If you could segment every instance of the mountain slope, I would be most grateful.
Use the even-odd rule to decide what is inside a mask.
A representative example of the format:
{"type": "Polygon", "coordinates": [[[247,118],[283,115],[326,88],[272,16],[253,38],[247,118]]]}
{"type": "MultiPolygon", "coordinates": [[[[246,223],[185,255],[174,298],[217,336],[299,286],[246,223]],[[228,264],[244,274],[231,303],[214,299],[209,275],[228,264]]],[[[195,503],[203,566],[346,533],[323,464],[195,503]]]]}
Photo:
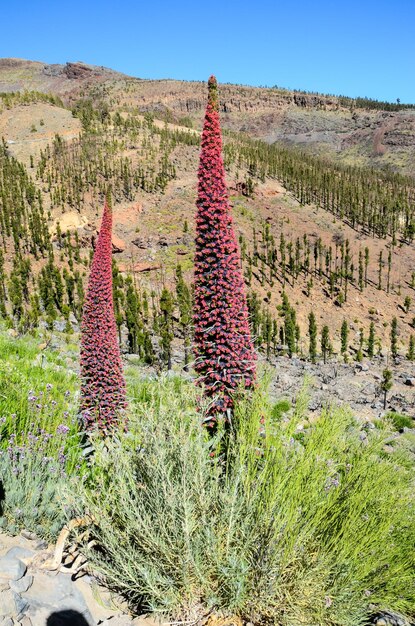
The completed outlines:
{"type": "MultiPolygon", "coordinates": [[[[61,94],[66,106],[46,95],[21,93],[4,97],[0,120],[0,133],[7,141],[0,162],[1,217],[4,263],[0,265],[0,285],[7,297],[7,310],[29,323],[36,311],[67,315],[69,311],[79,317],[91,246],[96,235],[105,192],[110,188],[114,199],[114,253],[120,273],[119,319],[121,324],[128,302],[128,274],[150,310],[147,324],[150,333],[158,333],[158,296],[164,283],[174,290],[176,265],[181,263],[187,280],[191,279],[193,251],[193,226],[199,146],[199,125],[206,96],[206,84],[138,80],[108,72],[69,78],[62,65],[51,78],[42,64],[27,64],[27,86],[45,90],[53,83],[53,95],[61,94]],[[41,300],[37,304],[30,299],[37,292],[41,300]]],[[[376,330],[376,349],[388,354],[392,319],[397,316],[399,354],[406,354],[410,335],[414,332],[415,260],[413,229],[415,222],[415,193],[413,180],[396,175],[380,174],[334,166],[330,160],[306,157],[294,150],[268,146],[233,130],[226,133],[224,153],[233,212],[243,254],[253,327],[258,346],[284,345],[287,339],[286,318],[281,308],[283,291],[295,312],[300,333],[295,350],[308,354],[308,314],[315,311],[319,330],[327,323],[335,352],[340,352],[340,330],[343,319],[349,322],[351,354],[366,346],[371,322],[376,330]],[[276,320],[271,333],[269,321],[276,320]]],[[[349,112],[332,98],[225,85],[220,88],[223,124],[236,130],[265,119],[268,111],[283,116],[306,115],[321,119],[345,120],[349,112]]],[[[366,114],[377,116],[385,113],[372,111],[366,114]]],[[[181,330],[175,322],[178,338],[181,330]]]]}
{"type": "MultiPolygon", "coordinates": [[[[386,111],[379,108],[382,103],[366,100],[356,100],[340,97],[301,93],[277,88],[260,88],[226,84],[221,86],[220,104],[223,128],[245,132],[269,142],[280,141],[300,146],[316,154],[322,154],[349,164],[367,165],[415,174],[415,109],[391,104],[386,111]]],[[[51,65],[17,59],[0,59],[0,93],[29,89],[60,95],[67,104],[72,104],[83,95],[105,100],[111,108],[115,105],[127,110],[135,110],[141,113],[149,111],[170,121],[191,123],[200,128],[205,96],[206,83],[174,80],[143,80],[129,77],[105,68],[79,63],[55,64],[51,65]]]]}
{"type": "Polygon", "coordinates": [[[0,58],[0,92],[10,92],[26,90],[31,90],[60,95],[65,94],[71,95],[81,85],[86,85],[122,78],[123,74],[107,68],[89,65],[81,62],[61,64],[46,64],[41,62],[12,58],[0,58]]]}

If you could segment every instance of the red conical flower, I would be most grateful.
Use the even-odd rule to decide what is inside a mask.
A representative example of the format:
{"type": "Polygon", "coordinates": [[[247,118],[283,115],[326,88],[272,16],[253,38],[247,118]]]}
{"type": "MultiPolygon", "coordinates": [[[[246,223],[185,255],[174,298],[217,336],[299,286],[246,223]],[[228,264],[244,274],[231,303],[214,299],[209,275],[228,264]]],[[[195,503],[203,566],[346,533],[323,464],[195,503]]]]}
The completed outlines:
{"type": "Polygon", "coordinates": [[[112,212],[106,201],[101,226],[95,249],[84,307],[81,328],[81,410],[87,429],[97,424],[101,431],[106,432],[120,421],[120,413],[126,406],[126,393],[113,306],[112,281],[112,212]]]}
{"type": "Polygon", "coordinates": [[[213,75],[209,80],[209,96],[203,130],[200,157],[196,225],[195,279],[195,297],[194,316],[195,336],[194,340],[195,368],[200,376],[199,382],[203,384],[209,397],[219,394],[219,401],[214,405],[213,412],[223,411],[232,407],[232,391],[244,380],[246,388],[252,386],[255,378],[255,363],[256,359],[250,334],[244,282],[240,267],[240,256],[234,231],[225,181],[225,174],[222,156],[222,141],[218,108],[217,83],[213,75]]]}

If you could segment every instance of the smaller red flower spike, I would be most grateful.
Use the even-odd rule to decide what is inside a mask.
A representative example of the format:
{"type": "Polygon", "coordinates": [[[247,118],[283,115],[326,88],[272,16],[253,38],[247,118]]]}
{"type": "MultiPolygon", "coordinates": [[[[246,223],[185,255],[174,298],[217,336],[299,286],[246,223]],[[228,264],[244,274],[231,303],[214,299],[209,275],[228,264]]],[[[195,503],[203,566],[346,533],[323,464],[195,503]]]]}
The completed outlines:
{"type": "Polygon", "coordinates": [[[232,392],[243,380],[245,387],[252,387],[255,380],[256,358],[251,339],[244,283],[240,267],[240,256],[234,231],[225,180],[225,174],[222,156],[222,140],[220,128],[217,81],[212,75],[208,82],[209,93],[202,137],[200,157],[196,223],[195,290],[194,322],[195,330],[194,348],[195,356],[195,368],[208,396],[216,396],[220,399],[212,406],[211,414],[225,411],[233,406],[232,392]]]}
{"type": "Polygon", "coordinates": [[[100,230],[94,253],[85,301],[81,326],[81,410],[86,429],[91,429],[96,425],[104,434],[120,422],[122,410],[126,408],[126,390],[118,341],[113,304],[112,281],[112,212],[106,200],[100,230]]]}

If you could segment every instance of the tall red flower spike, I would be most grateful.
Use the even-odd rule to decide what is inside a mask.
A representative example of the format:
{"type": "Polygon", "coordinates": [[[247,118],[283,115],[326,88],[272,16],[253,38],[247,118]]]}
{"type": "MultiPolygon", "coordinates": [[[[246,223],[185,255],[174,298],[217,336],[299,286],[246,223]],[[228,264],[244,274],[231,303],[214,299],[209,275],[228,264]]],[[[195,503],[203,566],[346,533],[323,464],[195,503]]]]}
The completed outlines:
{"type": "Polygon", "coordinates": [[[233,406],[232,391],[243,381],[246,388],[251,387],[255,381],[256,358],[250,334],[245,290],[240,261],[240,256],[229,205],[222,154],[222,142],[218,106],[217,81],[212,75],[208,82],[209,94],[203,129],[198,177],[198,190],[196,224],[194,335],[195,369],[199,375],[198,382],[204,385],[206,395],[216,397],[211,413],[224,412],[233,406]]]}
{"type": "Polygon", "coordinates": [[[126,390],[118,341],[113,305],[112,282],[112,211],[106,200],[100,230],[94,253],[85,301],[81,326],[81,411],[86,428],[91,430],[96,424],[101,432],[105,433],[119,423],[122,411],[126,406],[126,390]]]}

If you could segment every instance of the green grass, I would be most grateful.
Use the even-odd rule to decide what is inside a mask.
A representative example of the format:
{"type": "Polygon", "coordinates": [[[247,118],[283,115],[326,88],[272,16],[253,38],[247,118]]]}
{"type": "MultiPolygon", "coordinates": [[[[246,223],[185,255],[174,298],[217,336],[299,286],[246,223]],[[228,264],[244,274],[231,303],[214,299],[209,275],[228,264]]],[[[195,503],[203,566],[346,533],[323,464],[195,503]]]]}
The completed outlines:
{"type": "Polygon", "coordinates": [[[42,337],[29,335],[17,338],[11,336],[0,327],[0,480],[4,497],[0,503],[0,526],[12,535],[25,528],[49,539],[56,537],[66,518],[64,503],[60,495],[63,486],[73,475],[81,473],[82,460],[77,420],[77,403],[78,381],[76,375],[69,370],[60,350],[47,347],[43,349],[39,347],[44,341],[42,337]]]}
{"type": "Polygon", "coordinates": [[[415,425],[415,422],[413,418],[407,415],[398,413],[393,411],[389,411],[381,420],[376,420],[375,425],[381,429],[386,424],[398,432],[402,432],[404,428],[412,429],[415,425]]]}
{"type": "Polygon", "coordinates": [[[15,432],[18,442],[35,428],[54,435],[60,425],[68,425],[71,436],[77,433],[76,421],[78,381],[75,373],[71,372],[59,351],[48,348],[41,350],[42,339],[30,336],[17,339],[4,332],[0,332],[0,416],[3,422],[0,426],[1,448],[5,445],[9,436],[15,432]]]}
{"type": "Polygon", "coordinates": [[[277,402],[272,406],[271,413],[272,418],[275,420],[275,419],[280,420],[284,415],[286,413],[291,409],[291,403],[290,401],[286,399],[282,399],[277,402]]]}
{"type": "Polygon", "coordinates": [[[408,429],[414,428],[415,422],[414,424],[414,419],[409,416],[392,411],[386,414],[385,418],[392,421],[394,428],[398,431],[403,431],[404,428],[410,428],[408,429]]]}

